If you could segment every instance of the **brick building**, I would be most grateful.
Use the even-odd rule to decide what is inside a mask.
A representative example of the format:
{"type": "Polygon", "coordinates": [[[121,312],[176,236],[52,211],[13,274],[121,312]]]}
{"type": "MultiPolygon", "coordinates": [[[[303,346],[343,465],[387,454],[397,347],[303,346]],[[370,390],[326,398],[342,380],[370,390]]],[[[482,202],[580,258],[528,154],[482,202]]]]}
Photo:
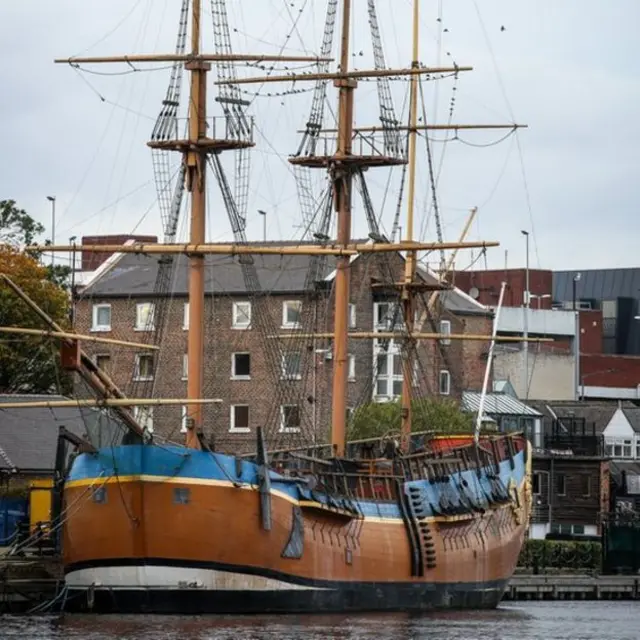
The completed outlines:
{"type": "MultiPolygon", "coordinates": [[[[205,429],[218,445],[237,448],[253,442],[254,427],[263,425],[272,441],[286,439],[289,445],[299,437],[308,442],[310,434],[325,441],[330,418],[332,357],[330,338],[308,336],[332,332],[334,266],[330,259],[311,287],[309,278],[311,259],[307,256],[255,256],[254,263],[261,293],[248,292],[238,259],[228,255],[211,255],[206,260],[205,345],[204,396],[222,399],[222,403],[205,407],[205,429]]],[[[186,393],[188,317],[187,306],[187,257],[176,256],[169,294],[158,285],[158,258],[127,253],[114,255],[101,268],[100,276],[89,280],[76,305],[76,327],[78,331],[104,333],[117,339],[152,343],[156,324],[166,326],[158,353],[96,344],[86,347],[128,395],[144,397],[184,397],[186,393]]],[[[420,341],[413,383],[416,395],[460,398],[463,390],[481,388],[489,341],[420,341]]],[[[374,332],[402,328],[401,315],[396,313],[397,295],[382,284],[399,280],[404,264],[401,256],[359,256],[351,265],[350,331],[374,332]]],[[[402,377],[399,345],[371,339],[351,339],[350,343],[348,400],[351,408],[372,401],[387,401],[399,397],[402,377]]],[[[441,292],[433,314],[424,314],[424,300],[418,300],[416,315],[423,332],[490,334],[492,312],[456,289],[441,292]]],[[[178,439],[186,412],[180,407],[155,408],[153,415],[144,413],[156,433],[178,439]]],[[[424,282],[436,282],[431,274],[421,271],[424,282]]]]}

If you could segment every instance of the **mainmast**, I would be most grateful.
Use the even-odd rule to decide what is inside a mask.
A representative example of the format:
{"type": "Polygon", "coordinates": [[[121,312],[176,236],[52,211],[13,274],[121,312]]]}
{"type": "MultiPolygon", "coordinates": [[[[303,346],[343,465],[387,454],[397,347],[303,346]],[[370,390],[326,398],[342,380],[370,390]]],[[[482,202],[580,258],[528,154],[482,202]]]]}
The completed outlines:
{"type": "MultiPolygon", "coordinates": [[[[402,359],[403,365],[403,372],[401,424],[401,448],[404,452],[408,451],[412,424],[412,417],[411,396],[415,357],[416,342],[412,336],[415,316],[412,284],[415,278],[417,253],[411,250],[406,253],[404,284],[401,293],[404,320],[408,337],[405,345],[406,357],[402,359]]],[[[418,75],[412,75],[410,81],[410,108],[409,131],[408,168],[408,202],[407,219],[405,227],[405,241],[413,241],[414,212],[415,204],[416,155],[417,133],[418,75]]],[[[412,69],[417,69],[419,65],[419,0],[414,0],[413,4],[412,37],[412,69]]]]}
{"type": "MultiPolygon", "coordinates": [[[[201,244],[205,242],[206,197],[206,152],[197,143],[206,137],[206,86],[207,74],[211,67],[210,62],[195,60],[184,65],[191,75],[191,96],[189,104],[189,140],[192,147],[184,153],[184,161],[186,165],[186,186],[191,195],[190,240],[191,244],[201,244]]],[[[204,343],[204,254],[194,253],[189,256],[189,325],[187,355],[188,367],[187,395],[188,399],[203,398],[204,343]]],[[[203,406],[198,404],[190,404],[187,413],[186,447],[200,448],[199,436],[203,427],[203,406]]],[[[192,22],[191,47],[193,56],[199,56],[200,49],[201,0],[192,0],[192,22]]]]}
{"type": "MultiPolygon", "coordinates": [[[[334,364],[332,394],[332,421],[331,440],[335,457],[343,457],[345,448],[348,381],[348,308],[350,292],[350,259],[346,257],[338,257],[336,268],[334,316],[334,364]]],[[[352,153],[352,143],[354,91],[358,82],[350,78],[335,79],[335,86],[339,88],[338,121],[338,136],[335,162],[329,171],[333,182],[337,215],[337,243],[346,244],[350,241],[351,229],[351,203],[353,176],[351,167],[340,162],[352,153]]],[[[343,0],[340,73],[348,73],[350,41],[351,0],[343,0]]]]}

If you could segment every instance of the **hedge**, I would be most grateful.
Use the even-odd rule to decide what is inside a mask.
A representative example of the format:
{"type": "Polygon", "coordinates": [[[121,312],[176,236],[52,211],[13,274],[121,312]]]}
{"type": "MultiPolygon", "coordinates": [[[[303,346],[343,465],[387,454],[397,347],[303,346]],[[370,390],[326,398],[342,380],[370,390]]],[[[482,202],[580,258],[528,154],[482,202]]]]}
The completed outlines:
{"type": "Polygon", "coordinates": [[[518,560],[518,566],[534,570],[555,569],[580,570],[601,570],[601,543],[594,542],[561,541],[530,539],[525,541],[518,560]]]}

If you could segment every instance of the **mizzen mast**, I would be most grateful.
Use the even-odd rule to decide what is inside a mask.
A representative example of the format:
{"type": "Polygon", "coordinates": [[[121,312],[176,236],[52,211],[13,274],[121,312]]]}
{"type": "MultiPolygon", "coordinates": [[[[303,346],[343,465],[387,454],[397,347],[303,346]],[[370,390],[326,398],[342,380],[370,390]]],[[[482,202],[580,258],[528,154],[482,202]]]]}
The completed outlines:
{"type": "MultiPolygon", "coordinates": [[[[416,270],[417,251],[409,250],[406,255],[405,265],[404,284],[401,290],[401,298],[404,320],[407,333],[407,339],[405,343],[406,357],[402,359],[403,377],[401,404],[401,447],[402,451],[408,451],[412,424],[411,392],[414,369],[416,344],[412,336],[414,325],[414,306],[413,291],[410,285],[414,282],[416,270]]],[[[418,75],[411,75],[410,82],[408,171],[408,201],[407,218],[405,228],[405,241],[413,241],[415,197],[416,165],[418,83],[419,79],[418,75]]],[[[414,0],[413,5],[412,36],[412,69],[417,69],[419,65],[419,0],[414,0]]]]}

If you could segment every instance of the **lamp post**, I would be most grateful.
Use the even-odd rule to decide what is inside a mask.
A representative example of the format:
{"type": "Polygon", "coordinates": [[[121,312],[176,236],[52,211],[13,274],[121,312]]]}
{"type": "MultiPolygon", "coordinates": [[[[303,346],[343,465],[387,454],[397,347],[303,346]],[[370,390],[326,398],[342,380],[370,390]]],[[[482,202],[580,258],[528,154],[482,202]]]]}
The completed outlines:
{"type": "Polygon", "coordinates": [[[524,357],[525,379],[526,383],[525,390],[525,399],[528,399],[529,387],[529,378],[528,337],[528,328],[530,300],[529,266],[529,232],[525,230],[521,230],[521,233],[525,236],[526,246],[525,286],[524,299],[524,337],[525,339],[523,348],[524,350],[524,357]]]}
{"type": "Polygon", "coordinates": [[[543,299],[548,299],[552,297],[552,294],[539,294],[541,295],[535,294],[529,294],[529,297],[538,300],[537,309],[540,310],[541,308],[541,304],[540,300],[543,299]]]}
{"type": "Polygon", "coordinates": [[[573,276],[572,287],[572,308],[575,312],[577,309],[576,302],[577,304],[577,283],[581,278],[581,273],[579,272],[573,276]]]}
{"type": "MultiPolygon", "coordinates": [[[[53,246],[55,243],[55,216],[56,200],[56,196],[47,196],[47,200],[51,202],[52,227],[51,240],[53,246]]],[[[54,262],[55,254],[56,253],[52,252],[51,261],[51,265],[53,268],[54,262]]]]}
{"type": "Polygon", "coordinates": [[[71,327],[75,328],[75,282],[76,260],[76,236],[71,236],[69,239],[69,243],[73,248],[70,256],[71,278],[71,295],[70,318],[71,327]]]}
{"type": "Polygon", "coordinates": [[[263,220],[263,242],[266,242],[267,234],[266,226],[267,216],[267,212],[264,210],[258,209],[258,214],[262,216],[263,220]]]}

